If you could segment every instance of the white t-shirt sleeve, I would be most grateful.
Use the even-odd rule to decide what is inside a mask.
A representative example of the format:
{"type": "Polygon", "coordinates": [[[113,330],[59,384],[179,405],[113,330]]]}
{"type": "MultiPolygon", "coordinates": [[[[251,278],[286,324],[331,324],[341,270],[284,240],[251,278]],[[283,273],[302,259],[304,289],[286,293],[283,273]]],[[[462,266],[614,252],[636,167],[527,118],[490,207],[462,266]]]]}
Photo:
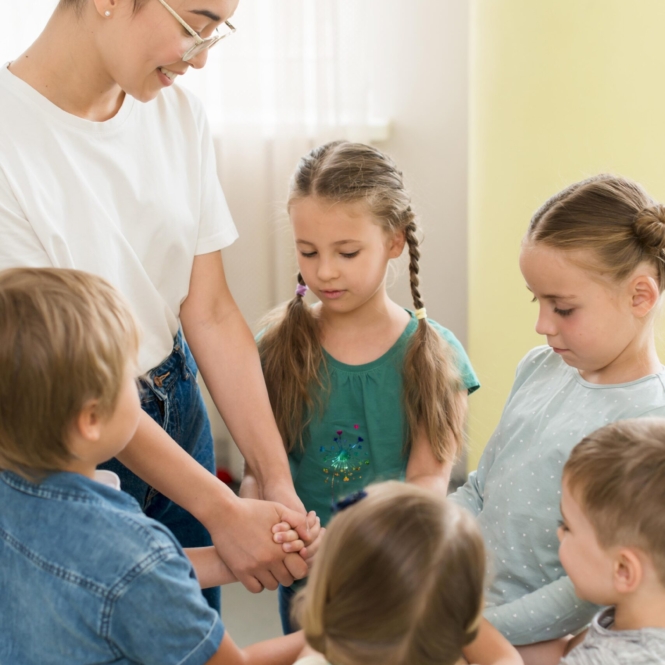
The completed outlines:
{"type": "Polygon", "coordinates": [[[201,190],[201,213],[195,255],[204,254],[219,250],[233,243],[238,238],[238,233],[232,219],[218,176],[214,145],[207,118],[201,107],[199,118],[202,133],[201,142],[201,171],[202,175],[201,190]]]}
{"type": "Polygon", "coordinates": [[[0,169],[0,270],[16,267],[51,267],[52,263],[42,244],[20,206],[3,171],[0,169]]]}

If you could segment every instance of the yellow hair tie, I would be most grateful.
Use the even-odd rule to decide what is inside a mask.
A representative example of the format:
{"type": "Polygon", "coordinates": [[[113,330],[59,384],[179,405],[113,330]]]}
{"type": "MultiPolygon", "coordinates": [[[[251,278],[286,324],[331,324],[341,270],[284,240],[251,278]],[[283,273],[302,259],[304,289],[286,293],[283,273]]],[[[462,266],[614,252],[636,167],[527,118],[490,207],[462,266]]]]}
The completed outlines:
{"type": "Polygon", "coordinates": [[[422,308],[415,311],[415,316],[417,320],[425,319],[427,318],[427,314],[426,309],[425,307],[422,308]]]}

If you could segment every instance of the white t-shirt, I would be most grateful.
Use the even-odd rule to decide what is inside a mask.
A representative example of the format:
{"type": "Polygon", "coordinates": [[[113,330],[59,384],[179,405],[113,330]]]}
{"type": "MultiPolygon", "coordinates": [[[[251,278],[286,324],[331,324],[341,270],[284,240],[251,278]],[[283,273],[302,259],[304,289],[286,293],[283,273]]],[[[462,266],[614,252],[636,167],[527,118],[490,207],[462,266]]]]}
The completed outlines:
{"type": "Polygon", "coordinates": [[[22,266],[74,268],[98,274],[116,286],[130,302],[144,332],[139,360],[142,373],[159,364],[171,351],[179,323],[180,307],[187,295],[194,256],[216,251],[232,243],[238,237],[217,176],[213,146],[205,114],[199,100],[176,85],[162,91],[155,100],[144,104],[127,95],[118,114],[106,122],[92,122],[64,112],[3,66],[0,70],[0,269],[22,266]]]}

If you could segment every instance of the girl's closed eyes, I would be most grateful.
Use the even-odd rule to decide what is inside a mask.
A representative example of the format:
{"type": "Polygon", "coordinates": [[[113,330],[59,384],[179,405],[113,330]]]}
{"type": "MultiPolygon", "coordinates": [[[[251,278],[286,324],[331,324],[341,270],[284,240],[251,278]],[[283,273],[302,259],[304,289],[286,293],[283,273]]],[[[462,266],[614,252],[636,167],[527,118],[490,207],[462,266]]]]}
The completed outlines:
{"type": "MultiPolygon", "coordinates": [[[[574,310],[574,308],[562,309],[559,308],[555,306],[553,311],[557,314],[564,317],[569,316],[574,310]]],[[[531,300],[531,303],[535,303],[538,302],[538,298],[534,295],[531,300]]]]}

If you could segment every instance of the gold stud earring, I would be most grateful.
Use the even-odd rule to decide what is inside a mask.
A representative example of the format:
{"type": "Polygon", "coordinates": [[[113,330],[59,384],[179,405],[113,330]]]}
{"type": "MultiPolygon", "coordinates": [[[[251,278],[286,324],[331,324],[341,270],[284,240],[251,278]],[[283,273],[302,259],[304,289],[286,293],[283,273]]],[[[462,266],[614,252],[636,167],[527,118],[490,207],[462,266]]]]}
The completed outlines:
{"type": "Polygon", "coordinates": [[[107,9],[104,13],[105,18],[106,17],[110,17],[111,16],[111,12],[108,10],[107,9]]]}

